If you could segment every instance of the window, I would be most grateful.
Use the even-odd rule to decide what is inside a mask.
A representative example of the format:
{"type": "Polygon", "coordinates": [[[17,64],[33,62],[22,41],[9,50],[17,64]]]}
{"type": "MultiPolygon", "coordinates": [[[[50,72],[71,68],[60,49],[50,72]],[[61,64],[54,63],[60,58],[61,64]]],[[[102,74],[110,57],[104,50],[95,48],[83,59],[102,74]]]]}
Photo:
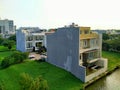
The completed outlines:
{"type": "Polygon", "coordinates": [[[32,43],[27,43],[27,48],[31,48],[32,47],[32,43]]]}
{"type": "Polygon", "coordinates": [[[44,36],[40,36],[40,38],[39,36],[40,40],[43,40],[44,36]]]}
{"type": "Polygon", "coordinates": [[[35,36],[35,40],[43,40],[44,36],[35,36]]]}
{"type": "Polygon", "coordinates": [[[96,39],[96,45],[98,45],[98,39],[96,39]]]}
{"type": "Polygon", "coordinates": [[[28,36],[26,40],[28,41],[32,41],[33,39],[33,37],[32,36],[28,36]]]}
{"type": "Polygon", "coordinates": [[[85,30],[84,33],[85,34],[89,34],[89,30],[85,30]]]}
{"type": "Polygon", "coordinates": [[[82,34],[82,30],[80,30],[80,34],[82,34]]]}
{"type": "Polygon", "coordinates": [[[36,47],[38,47],[42,46],[42,42],[37,42],[36,45],[36,47]]]}
{"type": "Polygon", "coordinates": [[[86,40],[83,41],[83,46],[84,48],[88,47],[88,41],[86,40]]]}

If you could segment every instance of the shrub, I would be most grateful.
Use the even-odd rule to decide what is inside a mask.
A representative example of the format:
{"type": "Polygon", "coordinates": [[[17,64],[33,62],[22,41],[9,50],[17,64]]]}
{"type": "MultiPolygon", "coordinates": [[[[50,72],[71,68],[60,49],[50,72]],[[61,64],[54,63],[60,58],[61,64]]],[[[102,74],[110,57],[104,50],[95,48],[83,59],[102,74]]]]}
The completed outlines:
{"type": "Polygon", "coordinates": [[[46,80],[45,80],[40,76],[34,79],[28,74],[26,73],[22,73],[21,76],[20,82],[19,82],[21,86],[21,89],[24,90],[48,90],[48,85],[46,80]]]}
{"type": "Polygon", "coordinates": [[[18,63],[22,62],[29,57],[28,56],[29,53],[25,52],[24,53],[17,51],[15,52],[10,56],[14,58],[14,63],[18,63]]]}
{"type": "Polygon", "coordinates": [[[2,61],[1,64],[1,68],[5,68],[13,64],[20,63],[24,61],[24,60],[28,58],[28,53],[24,52],[26,53],[24,53],[17,51],[15,52],[10,56],[5,57],[2,61]]]}
{"type": "Polygon", "coordinates": [[[33,80],[32,79],[34,78],[30,77],[30,75],[26,73],[23,73],[20,75],[21,77],[19,82],[22,90],[29,90],[29,86],[30,87],[33,80]]]}
{"type": "Polygon", "coordinates": [[[5,90],[5,87],[3,81],[0,81],[0,90],[5,90]]]}
{"type": "Polygon", "coordinates": [[[24,52],[22,53],[23,59],[27,59],[29,54],[28,52],[24,52]]]}
{"type": "Polygon", "coordinates": [[[7,68],[10,64],[9,57],[5,57],[2,61],[1,64],[1,68],[7,68]]]}
{"type": "Polygon", "coordinates": [[[9,40],[7,39],[3,41],[2,44],[4,46],[9,48],[7,49],[11,49],[14,45],[16,43],[12,40],[9,40]]]}

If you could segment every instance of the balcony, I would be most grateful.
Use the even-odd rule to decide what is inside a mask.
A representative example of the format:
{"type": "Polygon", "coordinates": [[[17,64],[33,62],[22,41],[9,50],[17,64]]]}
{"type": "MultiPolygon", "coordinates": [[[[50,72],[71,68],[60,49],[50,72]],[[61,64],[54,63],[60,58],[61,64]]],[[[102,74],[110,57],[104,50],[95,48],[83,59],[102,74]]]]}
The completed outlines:
{"type": "Polygon", "coordinates": [[[92,34],[80,34],[80,40],[83,39],[87,39],[94,38],[98,38],[98,34],[94,33],[90,33],[92,34]]]}
{"type": "Polygon", "coordinates": [[[80,53],[87,52],[87,51],[96,50],[100,49],[100,47],[98,46],[93,46],[95,47],[90,47],[86,48],[80,47],[80,53]]]}
{"type": "Polygon", "coordinates": [[[97,57],[93,59],[89,59],[88,58],[87,63],[92,63],[97,61],[101,59],[98,57],[97,57]]]}

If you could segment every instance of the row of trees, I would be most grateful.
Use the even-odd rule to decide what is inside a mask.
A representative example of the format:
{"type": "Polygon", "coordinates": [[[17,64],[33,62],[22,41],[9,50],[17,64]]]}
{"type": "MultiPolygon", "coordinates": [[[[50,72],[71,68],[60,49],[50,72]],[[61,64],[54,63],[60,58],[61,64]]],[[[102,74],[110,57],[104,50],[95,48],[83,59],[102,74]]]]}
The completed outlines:
{"type": "Polygon", "coordinates": [[[109,51],[120,52],[120,36],[118,35],[113,34],[115,35],[105,34],[103,34],[103,38],[102,49],[106,51],[109,51]]]}
{"type": "Polygon", "coordinates": [[[13,35],[8,38],[2,38],[2,36],[0,36],[0,45],[2,45],[6,47],[8,47],[8,49],[11,49],[15,44],[16,40],[16,36],[14,35],[13,35]]]}

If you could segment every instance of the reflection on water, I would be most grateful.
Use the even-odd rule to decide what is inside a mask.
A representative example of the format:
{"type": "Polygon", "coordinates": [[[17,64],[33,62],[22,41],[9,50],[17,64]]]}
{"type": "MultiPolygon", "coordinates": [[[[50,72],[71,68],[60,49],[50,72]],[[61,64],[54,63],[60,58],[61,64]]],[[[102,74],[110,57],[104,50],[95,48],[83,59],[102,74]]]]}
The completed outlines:
{"type": "Polygon", "coordinates": [[[107,76],[100,79],[95,82],[86,88],[85,90],[120,90],[120,69],[117,70],[112,73],[113,74],[107,75],[107,76]]]}

